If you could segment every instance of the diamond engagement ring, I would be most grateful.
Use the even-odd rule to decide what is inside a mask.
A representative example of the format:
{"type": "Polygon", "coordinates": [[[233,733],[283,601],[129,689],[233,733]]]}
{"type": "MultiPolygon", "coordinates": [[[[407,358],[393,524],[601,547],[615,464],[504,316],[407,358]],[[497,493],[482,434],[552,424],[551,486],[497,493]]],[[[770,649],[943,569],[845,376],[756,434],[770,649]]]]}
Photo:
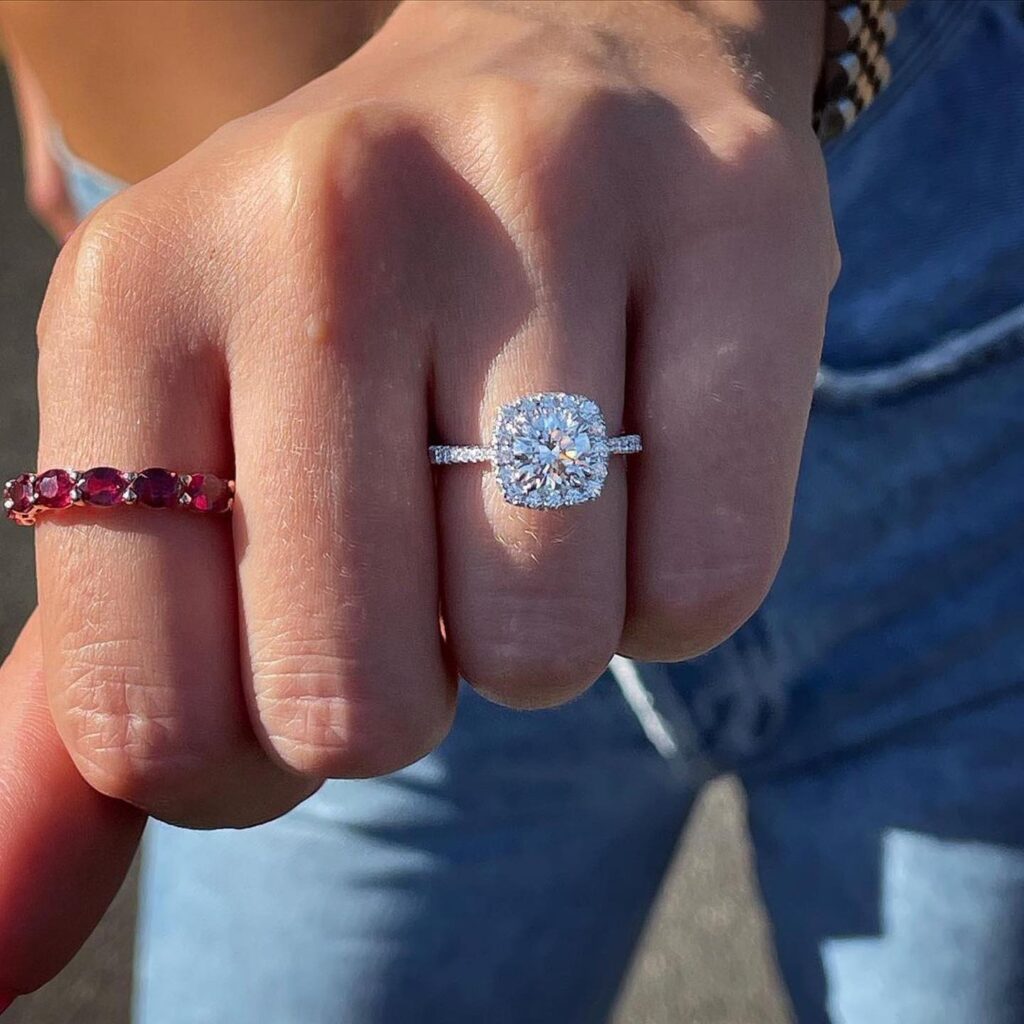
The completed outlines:
{"type": "Polygon", "coordinates": [[[39,473],[26,473],[7,481],[3,490],[3,506],[7,517],[20,525],[33,525],[38,515],[77,506],[108,508],[119,506],[134,506],[154,509],[183,508],[202,513],[221,513],[230,511],[234,500],[234,482],[208,473],[178,473],[155,467],[138,472],[123,471],[110,467],[96,467],[82,472],[71,469],[52,469],[39,473]]]}
{"type": "Polygon", "coordinates": [[[609,455],[632,454],[642,451],[641,437],[635,434],[608,437],[604,419],[598,405],[586,396],[552,392],[524,396],[501,407],[495,419],[490,446],[434,445],[429,447],[430,462],[439,465],[491,462],[504,499],[510,504],[532,508],[558,508],[593,500],[600,495],[607,473],[609,455]]]}

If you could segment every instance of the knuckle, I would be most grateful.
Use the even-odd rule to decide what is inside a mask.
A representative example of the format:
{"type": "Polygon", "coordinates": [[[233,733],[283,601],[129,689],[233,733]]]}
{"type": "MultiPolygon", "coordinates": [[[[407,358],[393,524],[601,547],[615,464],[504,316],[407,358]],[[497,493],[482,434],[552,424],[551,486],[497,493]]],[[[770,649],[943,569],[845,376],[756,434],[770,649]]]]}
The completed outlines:
{"type": "Polygon", "coordinates": [[[633,599],[622,647],[623,653],[646,660],[679,661],[704,653],[723,641],[743,625],[760,606],[774,581],[782,556],[782,550],[768,546],[741,559],[735,557],[698,570],[665,568],[644,581],[633,599]]]}
{"type": "Polygon", "coordinates": [[[106,329],[156,314],[163,246],[151,220],[137,211],[132,203],[119,197],[104,205],[78,229],[58,256],[39,318],[39,335],[41,346],[49,336],[64,336],[65,331],[53,331],[53,327],[78,327],[77,336],[107,338],[106,329]]]}
{"type": "Polygon", "coordinates": [[[462,137],[465,149],[457,158],[464,172],[507,222],[514,222],[517,204],[536,202],[559,179],[568,175],[594,175],[621,125],[619,93],[578,79],[544,83],[496,76],[485,76],[473,91],[464,118],[462,137]]]}
{"type": "Polygon", "coordinates": [[[186,744],[179,735],[172,694],[176,681],[156,682],[146,674],[137,645],[127,640],[92,641],[77,647],[62,664],[60,704],[64,729],[70,740],[69,746],[81,773],[94,788],[108,796],[151,810],[166,806],[175,795],[189,790],[205,770],[205,753],[186,744]]]}
{"type": "MultiPolygon", "coordinates": [[[[382,361],[380,335],[383,319],[396,316],[395,304],[380,302],[378,296],[395,290],[395,276],[401,273],[410,219],[420,215],[420,199],[433,185],[423,152],[429,147],[415,118],[390,101],[367,101],[344,108],[304,115],[283,127],[268,156],[247,173],[245,189],[260,208],[258,248],[288,254],[287,260],[257,260],[246,267],[246,286],[228,301],[247,306],[229,337],[240,360],[239,371],[261,374],[267,344],[273,344],[272,335],[246,328],[252,317],[278,316],[284,308],[305,325],[305,338],[314,346],[328,347],[355,377],[378,370],[382,361]]],[[[311,349],[295,346],[295,357],[304,360],[311,349]]]]}
{"type": "Polygon", "coordinates": [[[324,198],[334,201],[358,198],[368,189],[380,187],[379,175],[385,166],[400,171],[404,164],[403,157],[412,139],[422,143],[422,133],[414,117],[400,105],[384,100],[368,100],[337,110],[321,111],[298,118],[281,133],[277,160],[280,171],[280,195],[289,210],[302,213],[304,205],[321,208],[319,201],[324,198]],[[310,196],[310,203],[304,204],[296,200],[303,194],[310,196]]]}
{"type": "Polygon", "coordinates": [[[527,130],[545,105],[546,99],[550,94],[541,84],[528,78],[515,78],[495,73],[478,76],[466,98],[464,112],[469,122],[468,126],[478,133],[497,139],[518,137],[527,130]]]}
{"type": "MultiPolygon", "coordinates": [[[[311,792],[300,780],[277,774],[269,765],[243,721],[232,719],[208,727],[210,705],[184,704],[181,695],[196,690],[193,673],[158,672],[146,663],[145,649],[133,640],[92,640],[80,646],[60,665],[58,695],[54,704],[64,741],[81,775],[97,792],[137,807],[162,820],[193,828],[248,827],[284,813],[311,792]]],[[[232,678],[203,680],[216,688],[236,680],[232,678]]]]}
{"type": "Polygon", "coordinates": [[[807,269],[807,277],[816,287],[830,288],[838,272],[838,253],[829,203],[825,165],[814,136],[795,133],[762,112],[754,110],[730,117],[707,143],[713,155],[692,194],[700,203],[685,219],[708,223],[718,230],[723,225],[744,225],[752,240],[771,236],[774,248],[807,269]]]}
{"type": "Polygon", "coordinates": [[[796,136],[768,115],[758,110],[750,110],[729,119],[727,126],[716,135],[714,146],[715,165],[734,193],[748,196],[751,202],[759,207],[771,199],[804,192],[809,177],[821,163],[820,154],[812,150],[806,139],[796,136]]]}
{"type": "Polygon", "coordinates": [[[361,778],[389,774],[423,757],[440,743],[450,728],[455,703],[421,696],[424,690],[408,685],[410,679],[397,677],[393,669],[373,666],[373,660],[356,658],[337,653],[337,642],[330,638],[321,644],[306,638],[295,642],[276,640],[252,658],[252,672],[258,710],[265,741],[274,755],[294,772],[316,778],[361,778]]]}
{"type": "Polygon", "coordinates": [[[488,74],[478,81],[467,98],[461,117],[461,129],[455,160],[464,175],[484,197],[505,224],[514,230],[531,206],[535,205],[551,169],[565,159],[565,146],[570,130],[571,111],[575,109],[574,86],[561,85],[545,88],[535,81],[488,74]]]}
{"type": "Polygon", "coordinates": [[[586,601],[567,599],[553,608],[549,602],[539,602],[532,607],[488,615],[486,628],[470,627],[455,633],[453,639],[461,673],[480,692],[499,704],[519,708],[539,708],[557,706],[582,693],[603,673],[615,652],[621,631],[621,617],[609,606],[594,607],[586,601]]]}

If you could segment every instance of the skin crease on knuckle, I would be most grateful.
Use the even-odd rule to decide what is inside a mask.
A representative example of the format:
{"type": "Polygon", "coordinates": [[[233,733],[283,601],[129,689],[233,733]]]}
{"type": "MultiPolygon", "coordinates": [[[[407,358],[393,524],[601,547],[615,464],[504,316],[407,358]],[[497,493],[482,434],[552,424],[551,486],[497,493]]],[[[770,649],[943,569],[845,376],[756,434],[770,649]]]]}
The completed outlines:
{"type": "Polygon", "coordinates": [[[441,696],[406,685],[415,673],[424,671],[423,662],[366,624],[357,594],[347,591],[341,577],[335,589],[322,597],[321,605],[346,610],[345,621],[339,625],[332,614],[297,620],[293,614],[281,621],[262,616],[258,636],[250,631],[246,659],[256,698],[257,731],[266,750],[285,768],[307,778],[360,778],[389,774],[418,760],[437,746],[449,731],[455,711],[454,684],[441,696]]]}
{"type": "MultiPolygon", "coordinates": [[[[121,627],[107,614],[102,637],[98,639],[94,622],[66,632],[56,692],[50,699],[67,748],[84,778],[99,792],[141,808],[160,819],[197,828],[248,827],[278,816],[315,790],[319,782],[276,778],[261,766],[264,758],[253,738],[241,730],[224,731],[191,729],[181,719],[179,696],[215,681],[205,676],[196,677],[192,666],[154,663],[150,653],[133,639],[131,626],[121,627]],[[259,799],[224,804],[221,776],[244,782],[246,771],[255,768],[253,784],[263,788],[259,799]]],[[[238,714],[244,717],[240,694],[238,714]]]]}
{"type": "MultiPolygon", "coordinates": [[[[286,767],[309,778],[362,778],[389,774],[415,762],[435,748],[443,740],[451,725],[451,716],[441,719],[435,714],[418,716],[414,710],[375,699],[371,687],[361,686],[362,697],[337,692],[337,679],[351,679],[351,669],[336,664],[334,659],[322,660],[308,654],[308,643],[303,641],[303,652],[293,665],[287,657],[255,669],[265,686],[280,694],[264,699],[260,714],[266,742],[286,767]]],[[[370,672],[373,666],[363,663],[359,671],[370,672]]]]}

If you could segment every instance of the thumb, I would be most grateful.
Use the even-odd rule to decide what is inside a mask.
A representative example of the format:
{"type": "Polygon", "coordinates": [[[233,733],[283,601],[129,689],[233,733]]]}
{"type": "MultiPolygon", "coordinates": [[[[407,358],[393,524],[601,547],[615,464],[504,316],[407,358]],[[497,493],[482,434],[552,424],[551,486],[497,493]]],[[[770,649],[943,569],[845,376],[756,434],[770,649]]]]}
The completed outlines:
{"type": "Polygon", "coordinates": [[[146,819],[137,809],[98,794],[81,778],[65,750],[52,723],[44,687],[38,613],[33,613],[0,671],[0,1012],[18,994],[32,991],[53,977],[72,957],[95,926],[119,888],[130,865],[146,819]]]}

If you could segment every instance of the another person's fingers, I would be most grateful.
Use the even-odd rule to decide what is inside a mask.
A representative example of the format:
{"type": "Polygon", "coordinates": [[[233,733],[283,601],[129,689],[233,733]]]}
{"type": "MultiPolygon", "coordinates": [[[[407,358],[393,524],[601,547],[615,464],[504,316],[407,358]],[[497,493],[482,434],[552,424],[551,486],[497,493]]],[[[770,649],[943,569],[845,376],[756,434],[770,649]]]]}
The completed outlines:
{"type": "MultiPolygon", "coordinates": [[[[103,793],[133,803],[162,818],[199,827],[251,824],[282,813],[310,791],[310,783],[283,771],[265,756],[250,726],[239,678],[235,570],[230,516],[141,508],[73,509],[43,517],[35,529],[45,665],[55,723],[84,778],[103,793]]],[[[40,471],[58,466],[207,471],[229,478],[232,465],[226,376],[210,323],[196,307],[195,259],[174,259],[164,230],[176,221],[163,193],[156,212],[133,190],[98,211],[65,248],[54,274],[40,322],[40,471]]]]}
{"type": "Polygon", "coordinates": [[[423,227],[401,217],[412,210],[409,166],[429,174],[416,144],[399,127],[368,112],[343,119],[319,139],[314,126],[294,140],[286,161],[291,171],[280,194],[280,232],[265,240],[270,249],[252,291],[257,298],[235,318],[229,343],[238,494],[235,510],[241,602],[255,715],[265,743],[284,765],[315,777],[382,775],[421,757],[437,744],[450,726],[455,700],[454,670],[446,661],[439,624],[435,524],[428,447],[426,335],[416,262],[431,246],[423,227]],[[310,219],[293,197],[301,191],[318,216],[310,219]],[[286,253],[287,275],[278,270],[277,253],[286,253]]]}
{"type": "MultiPolygon", "coordinates": [[[[610,436],[622,432],[627,339],[626,316],[630,286],[625,256],[631,237],[628,204],[594,206],[593,194],[618,194],[617,166],[601,162],[599,154],[615,139],[629,105],[598,99],[590,106],[556,89],[537,99],[506,87],[480,104],[484,112],[476,131],[500,157],[468,172],[476,188],[492,204],[520,258],[526,294],[517,318],[510,315],[517,294],[510,287],[489,297],[493,323],[507,326],[489,332],[459,330],[440,336],[435,357],[435,417],[438,439],[446,443],[491,444],[492,425],[501,406],[533,393],[579,394],[597,404],[610,436]],[[589,190],[577,188],[589,176],[589,190]]],[[[461,673],[488,697],[513,706],[541,706],[564,701],[592,683],[606,667],[619,639],[624,614],[626,517],[625,468],[621,457],[612,456],[599,498],[562,508],[539,508],[510,503],[558,497],[561,488],[582,497],[595,483],[597,443],[574,400],[548,399],[525,403],[510,431],[519,456],[504,488],[487,466],[444,466],[436,472],[443,557],[443,613],[448,638],[461,673]]],[[[482,300],[478,292],[458,296],[468,306],[482,300]]]]}
{"type": "Polygon", "coordinates": [[[70,959],[95,926],[119,888],[136,849],[146,817],[137,809],[99,794],[84,781],[70,759],[52,723],[43,675],[39,617],[34,613],[0,671],[0,1010],[6,999],[34,990],[55,975],[70,959]]]}
{"type": "Polygon", "coordinates": [[[680,232],[654,249],[634,353],[629,400],[644,440],[644,453],[631,464],[628,612],[622,650],[647,660],[677,660],[706,651],[739,627],[763,600],[784,554],[802,444],[820,350],[828,292],[836,274],[837,261],[818,153],[754,132],[724,159],[718,188],[700,188],[701,208],[686,211],[686,191],[678,196],[680,232]],[[823,196],[819,205],[808,209],[807,196],[823,196]]]}

